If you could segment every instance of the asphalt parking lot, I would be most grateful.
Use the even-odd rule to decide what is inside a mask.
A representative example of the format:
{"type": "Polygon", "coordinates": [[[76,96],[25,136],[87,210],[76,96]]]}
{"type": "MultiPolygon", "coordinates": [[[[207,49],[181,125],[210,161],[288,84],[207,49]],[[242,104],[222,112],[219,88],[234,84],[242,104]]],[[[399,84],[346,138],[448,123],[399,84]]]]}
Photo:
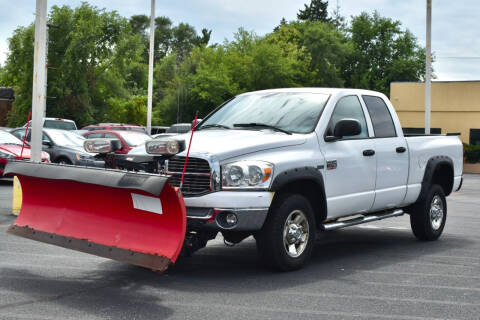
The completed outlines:
{"type": "Polygon", "coordinates": [[[272,272],[259,265],[252,239],[232,248],[225,247],[220,239],[162,275],[137,267],[8,235],[5,231],[15,218],[10,215],[11,195],[11,183],[0,181],[0,319],[294,319],[480,319],[480,175],[466,175],[462,190],[448,198],[448,216],[446,228],[440,241],[427,243],[416,241],[410,230],[408,215],[326,234],[319,240],[311,263],[304,269],[289,273],[272,272]]]}

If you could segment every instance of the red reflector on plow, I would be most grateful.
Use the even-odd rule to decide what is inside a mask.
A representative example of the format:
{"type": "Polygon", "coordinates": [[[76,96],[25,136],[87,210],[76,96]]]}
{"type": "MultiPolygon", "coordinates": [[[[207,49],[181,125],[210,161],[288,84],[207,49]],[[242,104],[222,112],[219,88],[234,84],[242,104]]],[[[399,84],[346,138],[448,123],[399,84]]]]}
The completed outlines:
{"type": "Polygon", "coordinates": [[[22,187],[23,202],[19,216],[8,232],[16,235],[133,264],[164,272],[170,263],[175,262],[182,248],[185,236],[186,224],[186,212],[182,197],[166,182],[167,177],[163,176],[99,169],[24,162],[10,162],[5,170],[9,175],[16,174],[22,187]]]}

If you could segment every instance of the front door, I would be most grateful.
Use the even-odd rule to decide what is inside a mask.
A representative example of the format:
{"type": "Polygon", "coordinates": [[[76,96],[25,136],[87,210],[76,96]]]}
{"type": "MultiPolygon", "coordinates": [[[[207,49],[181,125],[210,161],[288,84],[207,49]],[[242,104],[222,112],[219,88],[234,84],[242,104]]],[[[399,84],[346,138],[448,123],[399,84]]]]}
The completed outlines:
{"type": "Polygon", "coordinates": [[[359,135],[347,137],[331,142],[321,141],[321,148],[326,159],[325,168],[325,190],[327,199],[328,219],[352,214],[369,212],[374,201],[375,194],[376,160],[374,140],[370,139],[364,110],[357,95],[342,97],[337,103],[330,119],[326,135],[333,135],[333,129],[338,121],[342,119],[355,119],[360,122],[362,130],[359,135]]]}

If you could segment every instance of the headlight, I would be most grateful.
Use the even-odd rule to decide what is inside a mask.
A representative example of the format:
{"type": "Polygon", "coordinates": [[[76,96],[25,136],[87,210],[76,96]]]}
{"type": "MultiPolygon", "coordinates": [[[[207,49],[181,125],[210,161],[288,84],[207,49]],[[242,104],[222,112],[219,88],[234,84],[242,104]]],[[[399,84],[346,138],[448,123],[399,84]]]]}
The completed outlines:
{"type": "Polygon", "coordinates": [[[5,151],[0,151],[0,157],[8,159],[15,159],[16,157],[15,155],[9,152],[5,151]]]}
{"type": "Polygon", "coordinates": [[[120,140],[118,139],[106,138],[93,138],[89,139],[84,140],[84,150],[90,153],[109,153],[122,149],[122,145],[120,140]]]}
{"type": "Polygon", "coordinates": [[[228,190],[231,189],[265,189],[269,188],[271,182],[274,166],[270,163],[262,161],[240,161],[221,166],[222,178],[222,189],[228,190]]]}
{"type": "Polygon", "coordinates": [[[88,139],[84,141],[84,148],[87,152],[94,153],[108,153],[112,152],[112,148],[111,144],[109,140],[103,139],[97,138],[99,139],[88,139]]]}
{"type": "Polygon", "coordinates": [[[145,145],[146,151],[149,154],[170,155],[174,155],[181,152],[185,149],[185,141],[180,141],[169,139],[152,139],[154,140],[147,141],[145,145]]]}
{"type": "Polygon", "coordinates": [[[91,158],[91,156],[90,155],[80,154],[76,154],[75,156],[77,160],[86,160],[91,158]]]}

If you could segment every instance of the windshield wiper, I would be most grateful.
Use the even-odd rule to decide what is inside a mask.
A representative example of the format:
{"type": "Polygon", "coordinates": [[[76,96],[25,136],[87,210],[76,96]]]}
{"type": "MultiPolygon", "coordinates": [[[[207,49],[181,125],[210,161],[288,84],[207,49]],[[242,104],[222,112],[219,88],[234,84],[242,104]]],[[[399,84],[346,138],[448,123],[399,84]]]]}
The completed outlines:
{"type": "Polygon", "coordinates": [[[232,126],[237,127],[259,127],[272,129],[272,130],[285,133],[290,135],[292,134],[290,131],[274,126],[262,123],[239,123],[232,126]]]}
{"type": "Polygon", "coordinates": [[[224,125],[218,124],[206,124],[208,125],[204,125],[199,128],[199,130],[200,130],[208,128],[216,128],[231,129],[230,127],[224,125]]]}

